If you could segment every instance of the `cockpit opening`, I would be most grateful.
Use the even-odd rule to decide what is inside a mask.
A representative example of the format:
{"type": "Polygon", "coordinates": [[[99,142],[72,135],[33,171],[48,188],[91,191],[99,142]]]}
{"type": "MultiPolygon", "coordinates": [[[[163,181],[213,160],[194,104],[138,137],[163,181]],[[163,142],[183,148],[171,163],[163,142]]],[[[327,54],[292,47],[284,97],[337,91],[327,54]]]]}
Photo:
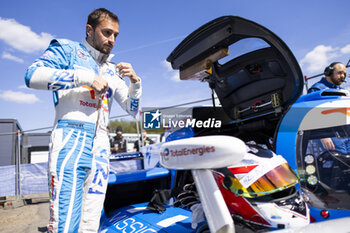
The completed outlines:
{"type": "Polygon", "coordinates": [[[298,171],[300,178],[300,182],[303,192],[307,195],[309,204],[316,208],[321,208],[350,210],[350,128],[348,124],[343,126],[333,127],[299,132],[297,139],[297,148],[301,148],[297,152],[297,159],[298,171]]]}

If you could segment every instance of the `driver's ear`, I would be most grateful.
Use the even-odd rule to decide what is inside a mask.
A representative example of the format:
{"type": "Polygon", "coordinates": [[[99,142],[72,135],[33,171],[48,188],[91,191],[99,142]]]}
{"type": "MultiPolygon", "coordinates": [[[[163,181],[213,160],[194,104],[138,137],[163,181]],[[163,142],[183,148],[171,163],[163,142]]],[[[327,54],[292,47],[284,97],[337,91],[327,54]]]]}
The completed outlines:
{"type": "Polygon", "coordinates": [[[86,37],[89,38],[87,37],[92,37],[93,31],[94,31],[93,27],[89,24],[87,24],[86,27],[86,37]]]}

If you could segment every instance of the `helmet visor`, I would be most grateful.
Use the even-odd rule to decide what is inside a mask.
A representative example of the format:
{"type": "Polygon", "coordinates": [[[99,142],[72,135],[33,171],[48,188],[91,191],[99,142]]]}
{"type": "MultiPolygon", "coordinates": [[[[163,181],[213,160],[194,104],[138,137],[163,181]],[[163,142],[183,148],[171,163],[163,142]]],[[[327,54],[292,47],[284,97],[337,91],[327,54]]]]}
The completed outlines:
{"type": "Polygon", "coordinates": [[[245,197],[252,198],[273,193],[293,186],[298,183],[298,178],[294,172],[287,163],[283,163],[263,175],[248,187],[246,188],[240,183],[238,179],[234,177],[230,177],[232,182],[232,184],[229,188],[231,192],[235,193],[236,195],[245,197]]]}

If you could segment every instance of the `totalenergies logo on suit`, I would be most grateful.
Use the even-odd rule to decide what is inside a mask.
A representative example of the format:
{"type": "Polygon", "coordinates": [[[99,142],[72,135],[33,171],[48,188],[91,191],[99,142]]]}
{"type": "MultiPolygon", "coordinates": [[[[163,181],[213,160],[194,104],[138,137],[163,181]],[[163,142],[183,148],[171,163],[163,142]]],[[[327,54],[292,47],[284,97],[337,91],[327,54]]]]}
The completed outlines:
{"type": "MultiPolygon", "coordinates": [[[[102,99],[101,106],[100,106],[103,110],[103,111],[108,112],[109,97],[110,99],[112,96],[112,91],[110,87],[107,92],[101,97],[102,99]]],[[[96,108],[99,107],[97,104],[98,103],[91,103],[81,100],[80,101],[80,105],[83,106],[92,107],[96,108]]],[[[92,88],[88,86],[84,85],[82,87],[89,90],[91,99],[94,100],[96,99],[95,90],[92,88]]]]}

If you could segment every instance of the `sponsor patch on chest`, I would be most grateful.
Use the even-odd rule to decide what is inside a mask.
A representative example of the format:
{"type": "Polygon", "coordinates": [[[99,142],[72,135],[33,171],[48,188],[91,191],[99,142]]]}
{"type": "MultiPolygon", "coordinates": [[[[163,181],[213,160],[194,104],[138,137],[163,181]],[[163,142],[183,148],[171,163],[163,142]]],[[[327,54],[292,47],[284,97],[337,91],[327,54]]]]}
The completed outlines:
{"type": "Polygon", "coordinates": [[[80,100],[80,106],[89,107],[93,108],[97,108],[97,103],[93,103],[86,101],[80,100]]]}

